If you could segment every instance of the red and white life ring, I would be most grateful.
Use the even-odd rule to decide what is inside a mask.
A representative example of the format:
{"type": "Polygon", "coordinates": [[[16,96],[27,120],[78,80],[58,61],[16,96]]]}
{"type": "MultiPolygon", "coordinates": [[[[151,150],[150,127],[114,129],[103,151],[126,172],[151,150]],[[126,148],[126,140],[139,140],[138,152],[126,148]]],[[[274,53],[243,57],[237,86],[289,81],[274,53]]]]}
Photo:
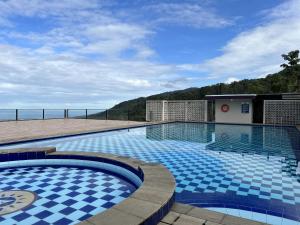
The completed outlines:
{"type": "Polygon", "coordinates": [[[224,112],[228,112],[230,108],[229,105],[225,104],[224,103],[221,107],[221,111],[224,112]]]}

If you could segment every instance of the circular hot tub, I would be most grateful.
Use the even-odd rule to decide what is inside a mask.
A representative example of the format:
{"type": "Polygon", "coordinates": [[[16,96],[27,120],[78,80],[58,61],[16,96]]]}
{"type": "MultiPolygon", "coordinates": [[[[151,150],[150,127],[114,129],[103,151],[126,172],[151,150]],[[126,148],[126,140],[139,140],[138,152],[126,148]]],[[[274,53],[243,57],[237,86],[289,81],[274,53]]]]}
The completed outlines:
{"type": "Polygon", "coordinates": [[[34,160],[25,160],[0,163],[0,224],[69,224],[74,224],[87,219],[112,207],[127,198],[141,185],[142,181],[138,175],[119,165],[115,165],[103,162],[98,162],[86,160],[66,159],[39,159],[34,160]]]}
{"type": "Polygon", "coordinates": [[[21,224],[33,224],[37,225],[52,224],[58,225],[77,224],[97,224],[106,225],[117,224],[136,225],[143,224],[156,225],[170,210],[175,200],[175,180],[171,173],[162,165],[153,163],[147,163],[139,160],[107,154],[88,152],[56,152],[56,148],[33,148],[0,150],[0,225],[21,224]]]}

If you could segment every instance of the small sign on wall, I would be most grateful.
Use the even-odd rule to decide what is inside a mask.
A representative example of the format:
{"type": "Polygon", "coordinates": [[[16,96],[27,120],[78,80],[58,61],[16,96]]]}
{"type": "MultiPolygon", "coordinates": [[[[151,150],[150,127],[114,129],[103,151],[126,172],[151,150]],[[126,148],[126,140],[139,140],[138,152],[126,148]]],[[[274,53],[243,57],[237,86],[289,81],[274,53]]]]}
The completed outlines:
{"type": "Polygon", "coordinates": [[[249,113],[250,109],[250,104],[248,103],[242,103],[241,106],[241,113],[245,113],[245,114],[249,113]]]}

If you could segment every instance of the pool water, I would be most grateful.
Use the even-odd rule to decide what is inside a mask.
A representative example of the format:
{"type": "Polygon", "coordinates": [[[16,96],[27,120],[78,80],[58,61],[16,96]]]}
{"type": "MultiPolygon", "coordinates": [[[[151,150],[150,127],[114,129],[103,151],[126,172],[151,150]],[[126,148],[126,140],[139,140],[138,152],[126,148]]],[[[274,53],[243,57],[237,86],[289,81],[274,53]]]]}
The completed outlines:
{"type": "MultiPolygon", "coordinates": [[[[138,128],[48,140],[16,145],[8,147],[19,147],[56,146],[59,151],[78,151],[101,152],[133,157],[150,162],[159,162],[165,165],[175,177],[177,182],[176,195],[176,201],[191,204],[202,207],[228,208],[271,215],[296,221],[300,221],[300,168],[298,164],[300,157],[300,132],[294,127],[258,126],[194,123],[168,123],[170,124],[157,125],[138,128]]],[[[260,221],[267,222],[266,219],[259,219],[252,217],[260,221]]]]}
{"type": "Polygon", "coordinates": [[[64,225],[77,223],[105,210],[120,202],[129,196],[136,188],[134,185],[116,176],[100,170],[88,168],[70,166],[36,166],[34,167],[21,167],[0,169],[0,225],[19,224],[56,224],[64,225]],[[20,204],[26,203],[26,196],[30,193],[34,194],[36,199],[21,210],[17,210],[20,204]],[[16,208],[16,211],[7,214],[1,213],[9,207],[16,208]],[[17,192],[17,194],[11,195],[12,190],[23,190],[17,192]]]}

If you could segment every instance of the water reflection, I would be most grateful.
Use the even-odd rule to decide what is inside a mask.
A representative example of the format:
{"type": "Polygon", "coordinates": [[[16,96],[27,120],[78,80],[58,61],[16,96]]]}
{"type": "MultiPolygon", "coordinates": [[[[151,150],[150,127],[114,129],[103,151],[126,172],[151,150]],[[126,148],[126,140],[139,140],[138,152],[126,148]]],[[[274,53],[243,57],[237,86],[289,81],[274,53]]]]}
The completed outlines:
{"type": "Polygon", "coordinates": [[[300,160],[300,133],[293,127],[284,127],[262,126],[229,125],[222,124],[185,123],[174,123],[170,124],[166,124],[157,126],[150,126],[146,128],[146,137],[151,140],[173,140],[193,142],[207,144],[205,149],[216,151],[234,152],[248,154],[256,154],[268,156],[278,156],[293,159],[300,160]]]}
{"type": "Polygon", "coordinates": [[[254,126],[236,125],[216,124],[194,123],[173,123],[171,124],[165,124],[161,126],[151,126],[146,128],[146,135],[147,139],[159,141],[168,140],[172,140],[192,142],[206,144],[205,149],[208,150],[221,152],[232,152],[242,154],[255,154],[263,156],[266,156],[266,160],[273,156],[278,157],[282,166],[281,172],[296,178],[300,183],[300,166],[298,166],[300,159],[300,132],[293,127],[265,126],[254,126]]]}

